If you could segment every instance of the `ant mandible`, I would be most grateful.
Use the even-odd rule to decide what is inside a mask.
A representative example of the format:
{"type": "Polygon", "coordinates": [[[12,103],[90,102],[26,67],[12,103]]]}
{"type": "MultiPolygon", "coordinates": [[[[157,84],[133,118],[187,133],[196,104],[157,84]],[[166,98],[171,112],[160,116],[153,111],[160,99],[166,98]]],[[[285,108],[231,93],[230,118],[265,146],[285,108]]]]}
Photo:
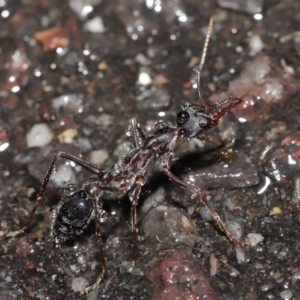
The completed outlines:
{"type": "MultiPolygon", "coordinates": [[[[84,290],[87,293],[97,287],[104,278],[106,271],[106,265],[102,242],[100,226],[100,220],[106,213],[102,208],[101,196],[104,192],[119,194],[129,191],[129,198],[131,202],[131,221],[133,248],[132,262],[129,271],[134,268],[136,261],[137,225],[136,208],[142,187],[145,182],[145,175],[146,167],[152,159],[158,158],[162,166],[163,172],[175,183],[200,197],[201,201],[206,205],[214,220],[230,241],[242,247],[246,245],[231,234],[217,212],[208,201],[201,189],[184,182],[170,171],[170,164],[172,160],[172,154],[178,140],[182,139],[197,138],[201,139],[205,137],[206,132],[217,125],[222,116],[243,101],[237,98],[231,97],[206,107],[196,104],[187,104],[181,107],[177,115],[176,124],[173,128],[160,121],[156,124],[154,133],[146,137],[134,118],[130,120],[129,130],[133,139],[134,148],[122,158],[120,163],[116,164],[112,171],[104,171],[78,158],[63,152],[58,152],[52,161],[43,181],[32,210],[24,227],[16,231],[6,232],[0,230],[0,237],[14,237],[24,232],[29,228],[38,207],[44,197],[45,191],[57,160],[63,158],[80,166],[92,174],[98,177],[98,181],[86,182],[80,189],[72,187],[67,195],[62,198],[54,218],[51,231],[54,243],[58,245],[77,236],[82,234],[91,221],[95,219],[97,240],[102,260],[102,271],[95,283],[84,290]],[[112,186],[111,182],[118,183],[118,187],[112,186]]],[[[193,69],[197,75],[197,85],[199,98],[201,101],[200,84],[200,73],[203,67],[213,23],[213,19],[210,19],[202,56],[200,64],[193,69]]]]}

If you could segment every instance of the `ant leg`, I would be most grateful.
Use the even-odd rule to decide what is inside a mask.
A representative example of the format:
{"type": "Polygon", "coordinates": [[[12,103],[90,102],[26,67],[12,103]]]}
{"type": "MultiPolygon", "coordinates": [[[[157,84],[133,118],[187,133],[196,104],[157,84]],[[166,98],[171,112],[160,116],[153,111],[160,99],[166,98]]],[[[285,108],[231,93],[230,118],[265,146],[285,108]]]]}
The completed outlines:
{"type": "Polygon", "coordinates": [[[131,266],[128,271],[131,272],[135,266],[137,257],[137,224],[136,207],[138,203],[138,199],[141,191],[141,188],[142,184],[138,181],[136,186],[132,192],[130,192],[129,197],[130,200],[132,205],[131,206],[131,219],[132,239],[132,248],[133,246],[132,259],[131,266]]]}
{"type": "Polygon", "coordinates": [[[0,237],[13,237],[18,235],[22,233],[28,229],[29,228],[38,207],[40,203],[44,196],[46,188],[49,182],[50,177],[52,173],[56,162],[59,158],[63,158],[73,162],[82,167],[86,170],[93,174],[100,176],[105,173],[103,172],[98,168],[80,159],[66,153],[62,152],[58,152],[53,159],[48,169],[44,178],[35,202],[33,207],[28,218],[27,222],[24,227],[16,231],[7,232],[3,231],[0,231],[0,237]]]}
{"type": "Polygon", "coordinates": [[[101,257],[102,270],[101,273],[94,284],[90,286],[85,289],[85,293],[89,293],[90,291],[95,289],[100,284],[103,279],[105,275],[107,270],[105,258],[105,254],[104,254],[102,238],[101,231],[101,227],[99,217],[100,219],[99,211],[99,207],[97,201],[97,197],[98,199],[96,192],[98,192],[98,188],[93,187],[92,191],[93,197],[92,196],[93,205],[95,213],[96,233],[96,236],[100,253],[101,257]]]}
{"type": "Polygon", "coordinates": [[[135,118],[131,118],[133,119],[130,119],[130,128],[133,136],[134,146],[136,148],[140,148],[143,143],[144,142],[146,138],[142,130],[138,126],[135,118]]]}
{"type": "Polygon", "coordinates": [[[230,233],[225,224],[221,219],[217,212],[214,210],[213,206],[209,203],[204,194],[201,190],[193,186],[189,185],[184,182],[170,171],[169,169],[165,168],[164,167],[164,172],[172,181],[176,183],[180,186],[187,189],[192,192],[199,195],[202,202],[205,204],[212,215],[214,220],[225,234],[228,239],[233,243],[243,247],[245,246],[245,243],[236,238],[230,233]]]}

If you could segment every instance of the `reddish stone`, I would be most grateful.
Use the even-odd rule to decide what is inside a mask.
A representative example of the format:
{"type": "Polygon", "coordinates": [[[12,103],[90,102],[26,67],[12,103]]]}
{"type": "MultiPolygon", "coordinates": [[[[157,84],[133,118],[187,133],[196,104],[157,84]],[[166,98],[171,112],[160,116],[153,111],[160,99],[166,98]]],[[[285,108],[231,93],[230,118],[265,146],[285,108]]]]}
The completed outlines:
{"type": "Polygon", "coordinates": [[[43,31],[35,32],[34,37],[38,43],[40,43],[42,47],[44,52],[46,52],[54,50],[60,47],[64,48],[68,47],[68,46],[70,42],[69,35],[66,29],[62,27],[57,27],[49,29],[43,31]]]}
{"type": "Polygon", "coordinates": [[[157,266],[150,270],[147,275],[154,285],[152,300],[180,300],[185,299],[189,300],[198,299],[203,299],[210,300],[217,299],[216,295],[211,286],[209,280],[202,272],[192,259],[188,255],[185,251],[178,251],[166,258],[157,266]]]}

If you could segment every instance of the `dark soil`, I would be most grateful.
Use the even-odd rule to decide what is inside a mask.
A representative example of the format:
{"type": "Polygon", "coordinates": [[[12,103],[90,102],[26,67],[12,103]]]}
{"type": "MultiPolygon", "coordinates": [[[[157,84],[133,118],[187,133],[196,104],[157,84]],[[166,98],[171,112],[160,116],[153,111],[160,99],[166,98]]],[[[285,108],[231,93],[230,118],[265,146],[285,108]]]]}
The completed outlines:
{"type": "MultiPolygon", "coordinates": [[[[204,68],[201,74],[201,93],[206,105],[232,95],[243,99],[243,103],[224,117],[217,128],[208,133],[208,140],[203,145],[192,140],[179,142],[171,170],[186,181],[208,191],[207,196],[232,233],[245,240],[250,232],[265,238],[256,245],[242,249],[233,245],[211,221],[199,198],[177,187],[164,176],[158,163],[149,166],[148,177],[139,205],[139,252],[137,265],[132,273],[127,272],[131,259],[130,205],[127,195],[116,197],[105,196],[104,209],[109,213],[102,230],[108,272],[100,286],[86,296],[74,291],[76,280],[82,278],[93,284],[101,270],[101,260],[92,223],[87,232],[71,243],[55,248],[50,235],[51,210],[61,198],[63,182],[59,188],[51,181],[44,204],[40,206],[30,229],[18,237],[0,239],[0,299],[280,299],[300,299],[300,241],[300,161],[299,116],[300,44],[299,40],[300,8],[298,1],[250,1],[263,7],[255,14],[243,5],[234,9],[222,8],[223,2],[188,0],[168,0],[147,8],[151,1],[91,0],[40,0],[0,0],[0,230],[15,230],[25,223],[44,175],[54,155],[59,151],[64,151],[89,161],[95,149],[109,155],[100,167],[109,170],[131,146],[126,133],[130,118],[136,118],[147,135],[152,132],[157,121],[173,124],[180,106],[186,102],[199,102],[192,69],[200,60],[209,18],[213,17],[215,22],[204,68]],[[27,148],[26,135],[34,124],[46,123],[55,136],[47,146],[27,148]],[[88,21],[98,17],[104,22],[104,32],[88,31],[88,21]],[[249,42],[255,36],[260,37],[264,47],[254,54],[249,42]],[[59,136],[68,129],[77,134],[67,145],[59,136]],[[145,86],[138,80],[141,72],[150,75],[151,83],[145,86]],[[85,5],[86,17],[72,9],[75,4],[85,5]],[[65,104],[56,99],[62,96],[69,97],[65,104]]],[[[70,166],[73,179],[80,187],[91,175],[77,167],[70,166]]],[[[63,160],[58,166],[67,165],[63,160]]],[[[94,29],[101,30],[99,23],[94,29]]]]}

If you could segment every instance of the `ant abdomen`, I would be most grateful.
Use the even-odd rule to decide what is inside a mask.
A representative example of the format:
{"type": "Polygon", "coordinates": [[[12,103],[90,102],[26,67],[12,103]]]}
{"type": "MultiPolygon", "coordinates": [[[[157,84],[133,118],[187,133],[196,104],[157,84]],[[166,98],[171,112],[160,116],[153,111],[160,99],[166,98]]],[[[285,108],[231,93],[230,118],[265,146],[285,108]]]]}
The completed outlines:
{"type": "Polygon", "coordinates": [[[94,214],[93,202],[88,196],[86,192],[82,190],[78,190],[78,191],[66,196],[53,214],[53,221],[52,232],[53,240],[56,244],[60,244],[68,240],[76,239],[76,236],[81,235],[87,227],[93,218],[94,214]]]}

